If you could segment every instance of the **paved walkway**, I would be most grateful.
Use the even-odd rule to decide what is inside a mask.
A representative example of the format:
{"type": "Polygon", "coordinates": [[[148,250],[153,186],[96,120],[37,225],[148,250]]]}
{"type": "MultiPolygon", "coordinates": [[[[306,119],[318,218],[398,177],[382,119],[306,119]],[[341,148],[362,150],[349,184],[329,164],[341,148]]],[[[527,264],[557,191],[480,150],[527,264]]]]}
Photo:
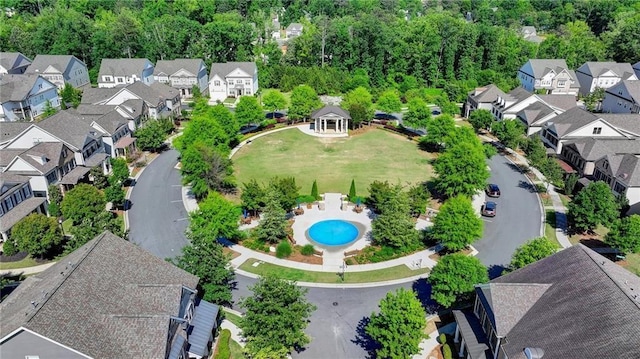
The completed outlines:
{"type": "Polygon", "coordinates": [[[0,276],[11,276],[26,275],[30,275],[38,273],[43,271],[54,265],[57,262],[53,262],[49,263],[36,266],[15,269],[5,270],[0,270],[0,276]]]}
{"type": "MultiPolygon", "coordinates": [[[[568,224],[566,215],[567,209],[564,205],[559,195],[556,191],[555,187],[547,182],[545,176],[537,169],[531,166],[526,158],[508,147],[504,150],[514,158],[508,158],[516,164],[528,166],[532,172],[536,177],[537,181],[530,181],[533,186],[539,183],[544,185],[547,187],[547,191],[552,201],[552,207],[555,212],[556,218],[556,237],[559,243],[564,249],[572,246],[568,239],[567,232],[567,228],[568,224]]],[[[542,226],[541,233],[544,234],[544,226],[546,221],[544,209],[542,212],[542,226]]],[[[480,135],[483,140],[489,142],[494,142],[492,138],[486,136],[480,135]]]]}

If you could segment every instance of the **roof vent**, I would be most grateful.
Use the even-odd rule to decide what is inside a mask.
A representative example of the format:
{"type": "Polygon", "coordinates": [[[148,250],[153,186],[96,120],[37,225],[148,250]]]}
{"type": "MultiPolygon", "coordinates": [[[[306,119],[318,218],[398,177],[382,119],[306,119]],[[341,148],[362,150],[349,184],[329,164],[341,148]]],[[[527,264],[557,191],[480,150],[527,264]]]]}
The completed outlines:
{"type": "Polygon", "coordinates": [[[540,348],[524,348],[524,353],[527,359],[538,359],[542,358],[544,354],[544,350],[540,348]]]}
{"type": "Polygon", "coordinates": [[[37,302],[33,301],[30,302],[34,309],[35,308],[37,307],[37,302]]]}

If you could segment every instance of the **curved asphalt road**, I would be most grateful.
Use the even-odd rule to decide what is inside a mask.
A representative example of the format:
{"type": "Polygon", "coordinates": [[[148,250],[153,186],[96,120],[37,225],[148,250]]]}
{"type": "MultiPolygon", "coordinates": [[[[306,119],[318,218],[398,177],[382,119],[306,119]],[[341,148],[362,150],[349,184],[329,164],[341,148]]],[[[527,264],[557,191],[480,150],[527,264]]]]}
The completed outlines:
{"type": "MultiPolygon", "coordinates": [[[[386,293],[401,287],[415,289],[425,305],[429,305],[429,288],[424,280],[382,287],[349,289],[310,288],[306,298],[317,307],[310,320],[307,332],[313,340],[302,353],[294,353],[294,358],[362,358],[367,356],[365,348],[370,347],[360,334],[363,321],[370,316],[386,293]]],[[[176,151],[170,150],[159,155],[143,172],[134,188],[130,199],[132,203],[129,215],[131,241],[162,258],[172,257],[180,253],[180,248],[187,243],[184,233],[188,223],[186,213],[181,200],[181,177],[175,167],[178,155],[176,151]]],[[[491,181],[499,185],[503,196],[496,200],[498,204],[498,216],[485,222],[485,238],[473,244],[479,251],[478,257],[486,266],[503,265],[509,262],[512,251],[525,241],[540,234],[540,211],[536,196],[527,189],[520,187],[520,181],[526,181],[525,177],[511,167],[507,159],[496,155],[489,163],[492,169],[491,181]]],[[[234,291],[234,302],[251,294],[248,287],[255,283],[255,279],[237,275],[237,287],[234,291]]]]}

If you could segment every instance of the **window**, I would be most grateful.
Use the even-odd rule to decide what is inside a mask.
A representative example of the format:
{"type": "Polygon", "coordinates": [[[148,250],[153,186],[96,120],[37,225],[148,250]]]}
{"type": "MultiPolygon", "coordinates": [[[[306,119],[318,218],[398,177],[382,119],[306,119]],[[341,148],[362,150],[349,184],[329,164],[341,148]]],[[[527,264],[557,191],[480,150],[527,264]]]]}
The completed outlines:
{"type": "Polygon", "coordinates": [[[619,194],[621,194],[625,193],[626,189],[627,188],[623,185],[617,182],[616,182],[614,186],[614,191],[619,194]]]}
{"type": "Polygon", "coordinates": [[[220,81],[214,81],[214,86],[220,86],[220,81]]]}
{"type": "Polygon", "coordinates": [[[14,195],[16,200],[16,204],[22,203],[23,199],[21,191],[16,191],[14,195]]]}
{"type": "Polygon", "coordinates": [[[558,82],[558,86],[563,87],[566,85],[566,81],[564,80],[559,80],[558,82]]]}
{"type": "Polygon", "coordinates": [[[5,199],[5,204],[8,210],[11,210],[14,206],[13,201],[11,197],[7,197],[9,198],[5,199]]]}
{"type": "Polygon", "coordinates": [[[597,135],[601,134],[602,130],[602,127],[594,127],[593,130],[592,134],[597,135]]]}
{"type": "Polygon", "coordinates": [[[113,79],[109,76],[105,76],[104,79],[105,82],[111,82],[112,80],[113,79]]]}
{"type": "Polygon", "coordinates": [[[236,79],[236,84],[241,84],[244,82],[240,79],[238,79],[237,81],[236,79]]]}
{"type": "Polygon", "coordinates": [[[245,80],[245,85],[251,85],[251,80],[245,80]]]}
{"type": "Polygon", "coordinates": [[[117,82],[119,83],[123,83],[124,81],[124,79],[122,78],[117,78],[117,82]]]}
{"type": "Polygon", "coordinates": [[[50,184],[56,181],[57,177],[56,173],[57,172],[53,171],[46,176],[46,177],[48,184],[50,184]]]}
{"type": "Polygon", "coordinates": [[[28,198],[29,198],[33,195],[32,194],[30,187],[27,185],[22,188],[23,195],[25,199],[28,198]]]}

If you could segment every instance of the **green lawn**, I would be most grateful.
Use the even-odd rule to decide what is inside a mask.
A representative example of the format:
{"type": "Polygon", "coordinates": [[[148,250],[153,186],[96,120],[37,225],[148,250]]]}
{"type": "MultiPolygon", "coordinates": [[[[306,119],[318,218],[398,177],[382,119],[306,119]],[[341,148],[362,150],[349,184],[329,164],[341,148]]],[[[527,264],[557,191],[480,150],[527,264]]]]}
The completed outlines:
{"type": "Polygon", "coordinates": [[[624,263],[623,267],[639,276],[640,276],[640,253],[636,253],[634,254],[627,254],[624,263]]]}
{"type": "Polygon", "coordinates": [[[546,210],[545,223],[545,237],[556,244],[559,248],[561,247],[557,239],[556,230],[556,215],[554,210],[546,210]]]}
{"type": "Polygon", "coordinates": [[[230,340],[229,344],[231,356],[229,357],[232,359],[245,359],[246,357],[244,354],[243,348],[236,341],[232,340],[230,340]]]}
{"type": "Polygon", "coordinates": [[[229,321],[237,326],[240,326],[240,321],[241,317],[233,313],[231,313],[227,311],[223,308],[225,319],[229,320],[229,321]]]}
{"type": "MultiPolygon", "coordinates": [[[[263,276],[269,274],[284,279],[302,282],[329,283],[343,283],[337,273],[323,272],[307,271],[275,265],[270,263],[262,263],[255,267],[252,265],[260,260],[251,258],[244,262],[239,268],[242,270],[263,276]]],[[[413,270],[404,265],[399,265],[394,267],[378,270],[363,272],[349,272],[348,267],[344,277],[344,283],[359,283],[376,282],[404,278],[426,273],[430,272],[428,268],[413,270]]]]}
{"type": "Polygon", "coordinates": [[[429,162],[433,155],[418,149],[416,143],[396,134],[376,129],[346,138],[321,138],[309,136],[296,129],[290,129],[259,138],[239,150],[233,159],[236,178],[240,184],[255,179],[264,183],[274,176],[294,176],[302,194],[309,194],[313,181],[317,180],[320,193],[331,192],[347,193],[352,179],[355,179],[358,195],[365,196],[370,183],[377,180],[403,184],[424,182],[432,177],[432,171],[429,162]]]}
{"type": "Polygon", "coordinates": [[[11,262],[4,262],[0,263],[0,270],[9,270],[25,268],[35,266],[40,264],[36,262],[37,261],[30,256],[28,256],[23,259],[19,261],[11,262]]]}

